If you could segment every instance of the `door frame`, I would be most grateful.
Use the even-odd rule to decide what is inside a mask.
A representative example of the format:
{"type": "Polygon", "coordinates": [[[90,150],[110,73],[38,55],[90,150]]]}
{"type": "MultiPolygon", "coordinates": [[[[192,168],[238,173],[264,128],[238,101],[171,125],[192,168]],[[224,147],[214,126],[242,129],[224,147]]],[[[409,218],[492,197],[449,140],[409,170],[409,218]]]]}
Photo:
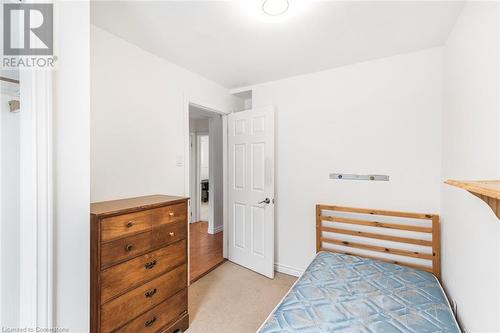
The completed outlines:
{"type": "MultiPolygon", "coordinates": [[[[226,112],[222,111],[218,108],[203,102],[196,101],[196,99],[184,94],[184,149],[184,196],[189,198],[190,188],[190,139],[189,116],[189,106],[194,106],[201,109],[220,115],[222,123],[222,136],[223,154],[222,158],[223,170],[223,219],[223,231],[226,231],[228,227],[227,214],[227,194],[228,178],[227,164],[228,160],[227,151],[227,117],[230,112],[226,112]]],[[[227,254],[228,241],[227,232],[223,232],[223,258],[228,258],[228,252],[227,254]]],[[[190,282],[190,257],[189,253],[190,243],[190,233],[188,227],[188,285],[190,282]]]]}
{"type": "Polygon", "coordinates": [[[53,88],[52,72],[48,71],[20,71],[20,99],[21,103],[20,114],[20,211],[20,280],[19,327],[52,327],[54,320],[54,242],[53,183],[53,130],[52,126],[53,118],[52,100],[53,88]]]}
{"type": "MultiPolygon", "coordinates": [[[[189,145],[190,149],[189,160],[189,167],[190,171],[189,175],[190,179],[194,177],[195,179],[197,176],[196,166],[197,164],[197,153],[196,132],[189,132],[189,145]]],[[[191,204],[189,213],[189,223],[192,223],[198,220],[198,208],[195,203],[195,205],[191,204]]],[[[189,193],[196,193],[197,189],[195,185],[190,183],[189,193]]]]}
{"type": "MultiPolygon", "coordinates": [[[[20,165],[19,174],[19,251],[18,255],[19,269],[19,305],[17,310],[19,315],[17,326],[22,327],[52,327],[54,319],[54,286],[53,282],[54,270],[54,247],[53,182],[53,111],[52,106],[53,80],[51,71],[19,70],[19,100],[21,101],[19,113],[19,161],[20,165]]],[[[3,230],[0,224],[0,245],[2,244],[3,230]]],[[[2,304],[0,304],[0,322],[3,314],[2,304]]],[[[0,185],[4,181],[0,171],[0,185]]],[[[5,264],[0,257],[0,268],[5,264]]],[[[0,214],[2,213],[1,200],[0,202],[0,214]]],[[[4,116],[0,116],[0,125],[4,116]]],[[[2,141],[0,136],[0,146],[2,141]]]]}

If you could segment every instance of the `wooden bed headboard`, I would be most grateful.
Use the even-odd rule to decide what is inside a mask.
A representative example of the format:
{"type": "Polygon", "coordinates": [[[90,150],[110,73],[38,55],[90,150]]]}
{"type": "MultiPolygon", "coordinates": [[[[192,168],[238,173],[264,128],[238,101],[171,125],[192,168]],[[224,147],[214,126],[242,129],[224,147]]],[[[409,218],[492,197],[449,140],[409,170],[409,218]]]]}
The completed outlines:
{"type": "Polygon", "coordinates": [[[440,232],[438,215],[356,208],[318,204],[316,208],[316,251],[328,251],[359,256],[407,266],[431,272],[440,280],[440,232]]]}

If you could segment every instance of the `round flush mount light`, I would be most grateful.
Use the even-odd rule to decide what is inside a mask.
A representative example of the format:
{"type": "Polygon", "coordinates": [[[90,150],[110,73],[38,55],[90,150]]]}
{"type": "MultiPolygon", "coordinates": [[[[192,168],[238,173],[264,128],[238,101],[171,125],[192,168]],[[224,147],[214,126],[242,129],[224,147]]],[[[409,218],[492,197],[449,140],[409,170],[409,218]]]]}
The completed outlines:
{"type": "Polygon", "coordinates": [[[289,8],[289,1],[287,0],[265,0],[262,5],[262,9],[265,14],[272,16],[278,16],[284,14],[289,8]]]}

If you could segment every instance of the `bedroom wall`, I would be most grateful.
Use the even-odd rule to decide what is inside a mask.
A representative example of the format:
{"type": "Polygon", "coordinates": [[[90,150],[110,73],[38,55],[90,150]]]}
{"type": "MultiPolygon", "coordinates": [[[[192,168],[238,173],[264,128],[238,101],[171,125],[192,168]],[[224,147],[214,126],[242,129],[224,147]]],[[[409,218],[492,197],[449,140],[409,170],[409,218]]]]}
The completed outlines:
{"type": "Polygon", "coordinates": [[[188,100],[196,104],[225,112],[243,108],[243,100],[230,95],[227,89],[141,49],[95,26],[91,27],[91,201],[97,201],[160,193],[183,195],[189,193],[185,185],[187,173],[184,166],[189,156],[185,143],[188,127],[185,109],[188,100]]]}
{"type": "Polygon", "coordinates": [[[58,58],[57,67],[53,72],[54,86],[53,108],[54,126],[54,208],[54,268],[54,290],[54,327],[64,328],[71,332],[89,332],[90,277],[90,234],[89,217],[90,187],[90,99],[89,19],[89,1],[56,1],[54,21],[55,27],[55,45],[58,58]]]}
{"type": "Polygon", "coordinates": [[[315,203],[321,203],[422,212],[439,213],[440,198],[442,81],[442,47],[357,64],[253,86],[253,108],[271,105],[276,106],[276,190],[277,207],[276,246],[276,263],[278,269],[296,275],[305,268],[315,254],[315,203]],[[392,178],[389,182],[338,181],[328,179],[330,172],[369,174],[387,174],[392,178]]]}
{"type": "MultiPolygon", "coordinates": [[[[446,43],[445,53],[443,133],[443,179],[500,179],[500,102],[499,98],[500,86],[500,6],[498,2],[482,3],[471,2],[466,4],[446,43]]],[[[470,332],[500,332],[500,229],[499,221],[485,203],[465,191],[442,184],[442,263],[444,283],[448,293],[458,303],[458,317],[463,326],[470,332]]]]}

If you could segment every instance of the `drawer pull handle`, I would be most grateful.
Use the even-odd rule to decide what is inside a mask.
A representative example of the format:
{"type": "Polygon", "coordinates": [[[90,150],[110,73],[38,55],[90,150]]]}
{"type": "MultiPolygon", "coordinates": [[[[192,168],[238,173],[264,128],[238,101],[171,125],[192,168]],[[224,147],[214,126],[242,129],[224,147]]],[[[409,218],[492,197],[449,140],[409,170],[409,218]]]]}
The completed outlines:
{"type": "Polygon", "coordinates": [[[127,222],[126,226],[127,228],[131,228],[134,224],[134,222],[132,221],[128,221],[130,222],[127,222]]]}
{"type": "Polygon", "coordinates": [[[156,265],[157,261],[155,260],[152,261],[145,264],[145,269],[151,269],[156,265]]]}
{"type": "Polygon", "coordinates": [[[171,237],[175,236],[175,233],[173,232],[169,232],[169,234],[171,237]]]}
{"type": "Polygon", "coordinates": [[[133,245],[131,244],[127,244],[125,247],[125,251],[129,252],[133,249],[133,245]]]}
{"type": "Polygon", "coordinates": [[[146,298],[150,298],[154,296],[156,294],[157,290],[156,288],[153,289],[148,291],[144,294],[146,298]]]}
{"type": "Polygon", "coordinates": [[[175,216],[174,215],[174,212],[170,212],[169,215],[171,217],[175,216]]]}
{"type": "Polygon", "coordinates": [[[153,318],[145,322],[144,326],[146,327],[150,327],[151,326],[155,323],[156,319],[156,317],[153,317],[153,318]]]}

